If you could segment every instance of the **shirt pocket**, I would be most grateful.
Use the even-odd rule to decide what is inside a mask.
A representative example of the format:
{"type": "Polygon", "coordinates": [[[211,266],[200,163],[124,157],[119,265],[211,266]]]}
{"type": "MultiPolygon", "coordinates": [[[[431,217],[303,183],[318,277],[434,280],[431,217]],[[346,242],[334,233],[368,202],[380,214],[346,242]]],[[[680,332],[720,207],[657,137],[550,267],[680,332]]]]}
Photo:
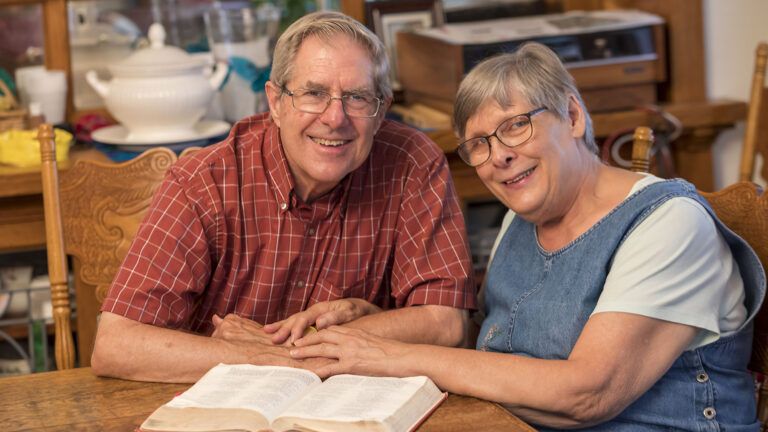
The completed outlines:
{"type": "Polygon", "coordinates": [[[317,282],[313,297],[314,302],[330,301],[345,298],[362,298],[368,300],[365,291],[365,284],[363,280],[359,280],[347,286],[337,283],[325,279],[317,282]]]}

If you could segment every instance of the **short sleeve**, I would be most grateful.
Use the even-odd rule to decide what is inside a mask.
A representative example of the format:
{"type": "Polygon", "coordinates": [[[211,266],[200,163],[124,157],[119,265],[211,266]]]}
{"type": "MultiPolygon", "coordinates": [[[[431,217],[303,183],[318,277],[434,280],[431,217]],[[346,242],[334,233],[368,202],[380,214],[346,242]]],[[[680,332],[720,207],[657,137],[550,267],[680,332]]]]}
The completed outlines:
{"type": "Polygon", "coordinates": [[[425,137],[416,137],[424,142],[418,153],[410,155],[417,161],[416,168],[406,174],[402,205],[399,214],[397,245],[395,249],[392,280],[392,294],[398,306],[429,305],[441,305],[464,309],[476,309],[476,296],[464,221],[445,156],[425,137]],[[431,150],[427,151],[427,144],[431,150]]]}
{"type": "Polygon", "coordinates": [[[139,227],[136,235],[102,305],[102,311],[108,311],[141,322],[166,327],[180,327],[187,325],[194,308],[196,299],[206,286],[210,271],[210,260],[208,250],[208,241],[194,205],[189,201],[184,189],[169,172],[155,195],[145,218],[139,227]]]}
{"type": "Polygon", "coordinates": [[[713,220],[702,206],[691,198],[671,198],[659,207],[633,230],[617,251],[606,280],[603,292],[593,313],[608,312],[626,312],[693,326],[703,330],[689,349],[715,341],[722,335],[736,330],[746,319],[743,284],[738,268],[724,239],[717,229],[713,220]]]}

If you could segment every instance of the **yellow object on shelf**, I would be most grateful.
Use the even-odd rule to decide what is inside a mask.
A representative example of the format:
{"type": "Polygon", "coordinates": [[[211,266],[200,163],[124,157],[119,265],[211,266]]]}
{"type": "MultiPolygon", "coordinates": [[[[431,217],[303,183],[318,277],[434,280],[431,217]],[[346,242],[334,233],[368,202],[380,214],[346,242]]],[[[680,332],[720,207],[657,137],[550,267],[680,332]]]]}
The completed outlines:
{"type": "MultiPolygon", "coordinates": [[[[4,132],[0,132],[0,163],[23,167],[37,166],[41,164],[40,147],[37,137],[37,130],[29,130],[11,129],[4,132]]],[[[56,161],[61,162],[68,160],[69,147],[73,137],[69,132],[61,129],[54,129],[56,146],[56,161]]]]}

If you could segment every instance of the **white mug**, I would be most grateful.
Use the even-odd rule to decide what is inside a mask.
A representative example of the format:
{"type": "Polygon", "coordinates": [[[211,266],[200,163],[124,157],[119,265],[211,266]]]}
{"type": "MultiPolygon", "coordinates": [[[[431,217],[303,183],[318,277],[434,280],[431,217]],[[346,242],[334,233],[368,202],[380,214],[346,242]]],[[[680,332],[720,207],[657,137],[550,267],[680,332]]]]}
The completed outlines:
{"type": "Polygon", "coordinates": [[[29,103],[38,102],[46,121],[53,124],[62,123],[65,119],[66,100],[67,88],[66,76],[64,71],[50,70],[41,75],[34,75],[25,81],[25,91],[29,99],[29,103]]]}
{"type": "Polygon", "coordinates": [[[44,66],[29,66],[16,69],[15,74],[15,79],[20,101],[22,107],[27,108],[29,103],[29,98],[27,90],[30,86],[29,82],[38,82],[45,74],[46,70],[44,66]]]}

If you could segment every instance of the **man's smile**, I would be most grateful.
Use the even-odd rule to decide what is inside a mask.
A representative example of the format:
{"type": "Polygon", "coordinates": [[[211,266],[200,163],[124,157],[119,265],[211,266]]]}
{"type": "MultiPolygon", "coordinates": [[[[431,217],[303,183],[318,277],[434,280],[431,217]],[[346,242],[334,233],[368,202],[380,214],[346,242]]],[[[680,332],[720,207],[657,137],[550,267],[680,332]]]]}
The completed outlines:
{"type": "Polygon", "coordinates": [[[316,137],[310,137],[311,140],[320,145],[328,147],[338,147],[351,142],[351,140],[335,139],[328,139],[316,137]]]}

